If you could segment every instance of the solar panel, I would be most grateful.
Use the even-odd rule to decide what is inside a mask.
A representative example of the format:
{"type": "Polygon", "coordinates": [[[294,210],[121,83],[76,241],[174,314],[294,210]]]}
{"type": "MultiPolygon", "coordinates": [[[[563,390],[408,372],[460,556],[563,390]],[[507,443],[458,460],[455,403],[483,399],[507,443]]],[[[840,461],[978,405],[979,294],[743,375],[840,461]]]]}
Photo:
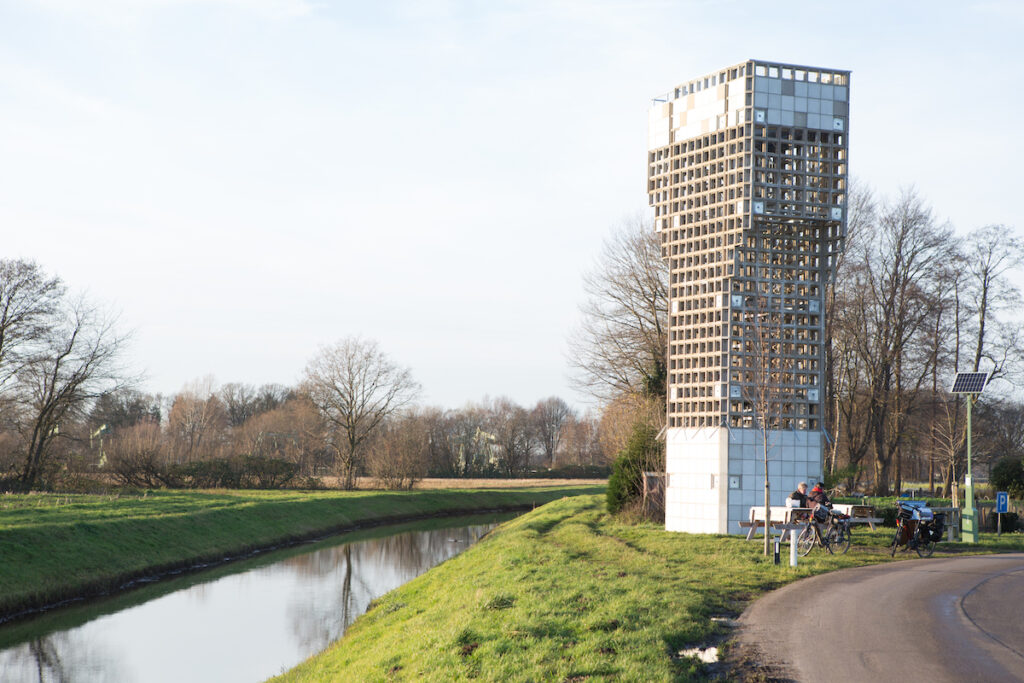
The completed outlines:
{"type": "Polygon", "coordinates": [[[981,394],[988,380],[988,373],[984,372],[960,372],[956,374],[951,391],[954,394],[981,394]]]}

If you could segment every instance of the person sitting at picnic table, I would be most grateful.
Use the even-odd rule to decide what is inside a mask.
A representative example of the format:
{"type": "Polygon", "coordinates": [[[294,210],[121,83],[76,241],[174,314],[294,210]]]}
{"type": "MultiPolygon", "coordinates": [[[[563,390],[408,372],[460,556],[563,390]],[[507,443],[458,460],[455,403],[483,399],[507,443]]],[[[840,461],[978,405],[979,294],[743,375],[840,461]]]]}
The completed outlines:
{"type": "Polygon", "coordinates": [[[820,505],[822,505],[830,510],[831,508],[831,501],[828,500],[828,496],[825,492],[825,489],[821,487],[821,481],[813,485],[815,487],[811,489],[811,493],[807,495],[808,507],[816,508],[820,505]]]}
{"type": "Polygon", "coordinates": [[[789,499],[793,500],[797,502],[793,507],[797,507],[804,508],[809,507],[807,491],[807,482],[800,482],[798,485],[796,490],[789,495],[789,499]]]}
{"type": "MultiPolygon", "coordinates": [[[[807,508],[811,506],[807,494],[807,482],[800,482],[797,487],[789,496],[787,502],[787,506],[791,508],[807,508]]],[[[806,521],[809,517],[809,513],[804,511],[790,513],[793,515],[791,521],[806,521]]]]}

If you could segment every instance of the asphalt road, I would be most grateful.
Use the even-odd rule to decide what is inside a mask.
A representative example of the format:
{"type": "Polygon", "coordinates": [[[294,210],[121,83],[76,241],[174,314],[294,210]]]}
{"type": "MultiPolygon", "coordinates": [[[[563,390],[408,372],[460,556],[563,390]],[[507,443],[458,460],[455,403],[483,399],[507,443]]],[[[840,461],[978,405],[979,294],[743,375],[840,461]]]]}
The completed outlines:
{"type": "Polygon", "coordinates": [[[881,683],[887,681],[941,683],[1024,681],[1024,554],[949,558],[932,558],[838,571],[798,581],[758,599],[742,614],[738,637],[743,648],[756,650],[759,657],[796,681],[840,683],[881,683]]]}

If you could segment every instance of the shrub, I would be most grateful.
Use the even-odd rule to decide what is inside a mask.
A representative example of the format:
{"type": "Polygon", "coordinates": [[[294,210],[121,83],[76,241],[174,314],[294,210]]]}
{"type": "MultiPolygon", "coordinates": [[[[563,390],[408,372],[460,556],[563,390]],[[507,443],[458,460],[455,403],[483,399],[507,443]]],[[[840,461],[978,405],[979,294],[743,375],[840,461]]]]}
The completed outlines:
{"type": "Polygon", "coordinates": [[[222,459],[215,460],[199,460],[170,466],[167,471],[167,483],[170,488],[190,488],[197,489],[220,488],[239,488],[240,476],[228,460],[222,459]]]}
{"type": "Polygon", "coordinates": [[[160,454],[154,451],[146,450],[139,450],[130,452],[118,453],[109,457],[109,470],[115,481],[123,485],[140,488],[159,488],[164,484],[166,467],[160,454]]]}
{"type": "MultiPolygon", "coordinates": [[[[122,483],[139,485],[145,483],[147,488],[154,488],[161,485],[171,488],[190,488],[195,489],[224,488],[275,489],[284,487],[294,480],[299,470],[298,465],[284,459],[248,455],[237,457],[195,461],[167,466],[153,464],[148,461],[137,461],[122,460],[118,478],[122,483]],[[131,465],[145,462],[150,469],[136,469],[131,465]],[[152,485],[153,480],[160,483],[152,485]]],[[[315,484],[320,486],[319,479],[315,484]]]]}
{"type": "Polygon", "coordinates": [[[326,489],[326,486],[321,478],[316,476],[306,476],[308,477],[297,478],[289,482],[289,488],[301,490],[322,490],[326,489]]]}
{"type": "Polygon", "coordinates": [[[249,455],[241,458],[240,463],[241,474],[240,479],[242,488],[271,489],[282,488],[295,478],[299,469],[298,465],[283,459],[249,455]]]}
{"type": "Polygon", "coordinates": [[[661,448],[657,438],[657,430],[651,425],[644,423],[636,423],[633,428],[632,433],[625,447],[619,453],[613,465],[612,472],[608,482],[606,498],[608,511],[612,513],[618,512],[630,502],[639,498],[642,494],[642,472],[652,470],[663,471],[661,448]]]}
{"type": "Polygon", "coordinates": [[[1002,515],[1002,530],[1005,532],[1013,532],[1020,529],[1020,519],[1018,514],[1014,512],[1007,512],[1002,515]]]}
{"type": "Polygon", "coordinates": [[[1024,498],[1024,461],[1020,458],[1003,458],[992,468],[990,476],[990,484],[998,491],[1007,491],[1012,498],[1019,499],[1024,498]]]}

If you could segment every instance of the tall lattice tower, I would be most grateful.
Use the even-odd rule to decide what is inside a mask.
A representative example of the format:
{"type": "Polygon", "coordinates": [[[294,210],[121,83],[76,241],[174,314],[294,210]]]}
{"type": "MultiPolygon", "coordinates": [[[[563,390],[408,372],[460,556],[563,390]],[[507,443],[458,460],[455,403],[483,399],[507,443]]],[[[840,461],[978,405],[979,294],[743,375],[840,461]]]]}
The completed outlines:
{"type": "Polygon", "coordinates": [[[816,481],[822,474],[825,295],[846,230],[849,71],[750,60],[683,84],[652,101],[649,123],[648,196],[670,270],[670,295],[668,364],[666,529],[679,531],[737,533],[751,506],[763,504],[765,434],[768,445],[772,505],[780,505],[799,480],[816,481]]]}

